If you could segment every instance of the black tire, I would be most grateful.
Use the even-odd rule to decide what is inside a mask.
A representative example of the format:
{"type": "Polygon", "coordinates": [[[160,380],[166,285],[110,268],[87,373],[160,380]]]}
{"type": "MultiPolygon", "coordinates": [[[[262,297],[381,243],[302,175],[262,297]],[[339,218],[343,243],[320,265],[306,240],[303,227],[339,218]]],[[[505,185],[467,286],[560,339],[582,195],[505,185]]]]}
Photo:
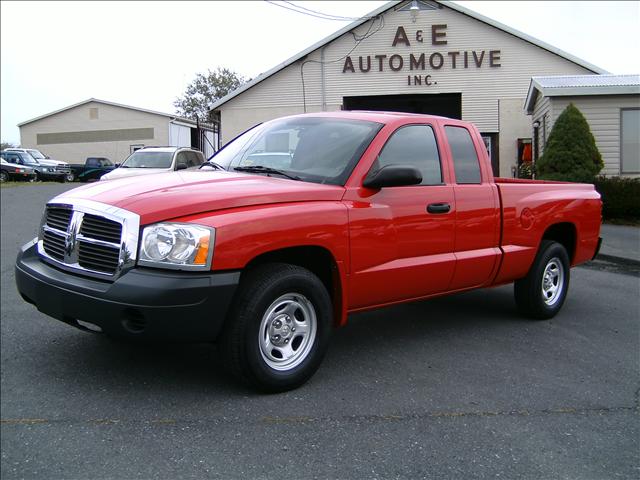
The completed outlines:
{"type": "Polygon", "coordinates": [[[42,179],[40,173],[36,171],[35,174],[34,181],[42,181],[42,179]]]}
{"type": "Polygon", "coordinates": [[[570,268],[569,257],[564,246],[556,242],[548,240],[543,240],[532,266],[526,277],[514,283],[514,294],[517,306],[520,312],[527,317],[540,320],[549,319],[555,316],[561,309],[568,293],[570,278],[570,268]]]}
{"type": "Polygon", "coordinates": [[[67,173],[64,178],[64,181],[68,182],[72,182],[75,180],[75,176],[73,172],[69,172],[71,173],[67,173]]]}
{"type": "Polygon", "coordinates": [[[242,382],[265,392],[281,392],[296,388],[304,383],[316,372],[326,352],[331,332],[332,318],[332,306],[330,297],[323,283],[310,271],[301,267],[287,264],[272,263],[260,266],[246,273],[242,280],[221,337],[221,353],[232,374],[242,382]],[[285,358],[286,354],[292,354],[290,361],[285,358]]]}
{"type": "Polygon", "coordinates": [[[0,171],[0,182],[4,183],[5,182],[9,180],[9,178],[8,174],[4,171],[0,171]]]}

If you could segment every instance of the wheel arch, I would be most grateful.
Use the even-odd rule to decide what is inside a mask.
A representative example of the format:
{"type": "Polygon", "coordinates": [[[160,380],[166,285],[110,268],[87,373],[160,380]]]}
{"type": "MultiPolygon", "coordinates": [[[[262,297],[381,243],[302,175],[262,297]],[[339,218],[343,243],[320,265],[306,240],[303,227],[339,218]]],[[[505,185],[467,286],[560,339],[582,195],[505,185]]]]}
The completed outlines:
{"type": "Polygon", "coordinates": [[[557,223],[548,227],[544,233],[541,240],[551,240],[560,243],[566,250],[571,264],[573,264],[577,246],[577,230],[575,224],[568,222],[564,222],[560,223],[557,223]]]}
{"type": "Polygon", "coordinates": [[[343,273],[333,255],[327,248],[315,245],[300,246],[283,248],[262,253],[250,260],[245,267],[241,276],[242,282],[242,275],[260,265],[268,263],[284,263],[296,265],[305,268],[313,273],[321,280],[330,296],[333,308],[333,326],[342,326],[346,321],[346,313],[343,282],[343,273]]]}

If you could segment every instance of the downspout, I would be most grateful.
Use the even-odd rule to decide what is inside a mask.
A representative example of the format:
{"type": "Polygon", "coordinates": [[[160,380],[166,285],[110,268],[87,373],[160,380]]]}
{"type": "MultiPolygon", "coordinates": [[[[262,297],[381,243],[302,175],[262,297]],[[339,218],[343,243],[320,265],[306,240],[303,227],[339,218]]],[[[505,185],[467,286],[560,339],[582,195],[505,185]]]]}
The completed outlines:
{"type": "Polygon", "coordinates": [[[321,100],[322,112],[327,111],[326,100],[325,72],[325,52],[326,44],[320,49],[320,64],[321,86],[321,100]]]}

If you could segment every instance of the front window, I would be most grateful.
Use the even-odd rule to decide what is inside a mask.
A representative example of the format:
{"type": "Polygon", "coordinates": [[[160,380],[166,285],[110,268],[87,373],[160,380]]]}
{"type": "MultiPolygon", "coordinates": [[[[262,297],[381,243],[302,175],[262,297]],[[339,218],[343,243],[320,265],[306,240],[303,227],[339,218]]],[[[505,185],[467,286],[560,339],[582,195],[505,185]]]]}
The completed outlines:
{"type": "Polygon", "coordinates": [[[322,117],[295,117],[268,122],[252,129],[240,136],[215,155],[214,161],[231,171],[238,167],[264,167],[276,169],[305,181],[338,185],[344,184],[363,153],[382,126],[378,123],[367,121],[322,117]]]}
{"type": "Polygon", "coordinates": [[[23,152],[18,152],[19,157],[22,159],[24,164],[29,165],[38,166],[39,162],[31,155],[23,152]]]}
{"type": "Polygon", "coordinates": [[[173,152],[148,151],[138,150],[132,154],[122,163],[121,168],[167,168],[171,167],[173,155],[173,152]]]}

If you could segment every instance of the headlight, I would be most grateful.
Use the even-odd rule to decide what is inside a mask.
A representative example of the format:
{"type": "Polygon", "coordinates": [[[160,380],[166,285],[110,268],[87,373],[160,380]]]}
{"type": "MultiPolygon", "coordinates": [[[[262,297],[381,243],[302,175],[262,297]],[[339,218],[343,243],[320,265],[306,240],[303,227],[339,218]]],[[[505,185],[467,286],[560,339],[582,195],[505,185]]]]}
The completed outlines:
{"type": "Polygon", "coordinates": [[[140,248],[139,264],[143,266],[187,270],[208,270],[211,265],[215,236],[215,229],[191,224],[173,223],[159,223],[144,228],[140,248]]]}

